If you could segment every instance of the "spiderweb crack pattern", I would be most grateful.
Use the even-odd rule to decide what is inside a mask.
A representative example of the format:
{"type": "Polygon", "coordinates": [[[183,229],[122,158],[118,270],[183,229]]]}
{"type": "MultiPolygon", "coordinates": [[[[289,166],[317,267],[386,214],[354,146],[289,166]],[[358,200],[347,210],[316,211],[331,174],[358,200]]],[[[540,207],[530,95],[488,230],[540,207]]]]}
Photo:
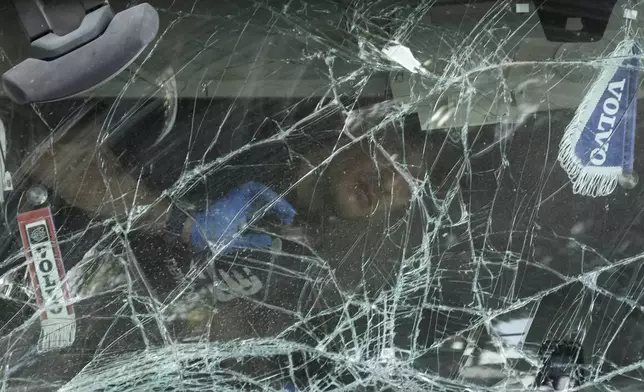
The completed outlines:
{"type": "MultiPolygon", "coordinates": [[[[401,2],[382,0],[369,2],[226,2],[217,6],[203,2],[154,1],[163,22],[158,41],[131,68],[94,94],[111,97],[111,107],[89,145],[108,190],[101,200],[102,209],[125,209],[127,218],[90,214],[85,224],[58,232],[78,321],[78,337],[72,346],[55,352],[37,353],[40,318],[32,285],[24,276],[24,251],[16,249],[2,260],[2,299],[13,316],[2,320],[2,390],[121,391],[186,391],[281,390],[290,383],[305,391],[504,391],[529,389],[543,363],[539,351],[542,341],[572,339],[582,342],[588,374],[580,390],[640,390],[644,336],[641,267],[643,250],[640,191],[619,189],[608,198],[576,197],[556,159],[559,141],[576,108],[564,98],[583,91],[610,52],[610,44],[580,46],[549,54],[536,13],[516,14],[511,1],[442,5],[440,1],[401,2]],[[256,252],[223,255],[224,243],[213,243],[210,254],[183,260],[171,245],[148,237],[142,227],[155,225],[147,216],[165,200],[215,200],[221,187],[240,177],[231,169],[260,170],[274,163],[248,163],[247,156],[279,145],[289,158],[282,174],[306,162],[295,181],[279,191],[284,198],[311,182],[314,195],[322,194],[325,173],[355,145],[362,145],[376,167],[390,167],[409,187],[410,201],[400,215],[387,210],[363,224],[328,218],[316,233],[273,232],[274,247],[256,252]],[[134,154],[139,160],[123,163],[139,192],[157,181],[160,196],[148,204],[130,204],[125,184],[111,185],[112,163],[102,148],[119,149],[115,139],[135,140],[126,128],[120,137],[118,124],[141,108],[147,99],[162,101],[164,121],[152,125],[170,131],[134,154]],[[400,131],[410,118],[418,119],[414,149],[391,152],[388,130],[400,131]],[[231,276],[246,290],[252,289],[251,269],[267,275],[261,296],[245,295],[234,299],[224,285],[231,276]],[[423,66],[414,73],[382,53],[391,44],[407,46],[423,66]],[[336,130],[322,158],[304,152],[318,142],[308,133],[336,130]],[[247,266],[244,277],[222,270],[223,265],[247,266]],[[292,301],[275,300],[284,291],[292,301]]],[[[626,21],[619,16],[626,3],[619,1],[606,36],[640,38],[639,20],[626,21]]],[[[46,108],[30,107],[53,131],[62,120],[51,120],[46,108]]],[[[87,160],[75,163],[88,182],[87,160]]]]}

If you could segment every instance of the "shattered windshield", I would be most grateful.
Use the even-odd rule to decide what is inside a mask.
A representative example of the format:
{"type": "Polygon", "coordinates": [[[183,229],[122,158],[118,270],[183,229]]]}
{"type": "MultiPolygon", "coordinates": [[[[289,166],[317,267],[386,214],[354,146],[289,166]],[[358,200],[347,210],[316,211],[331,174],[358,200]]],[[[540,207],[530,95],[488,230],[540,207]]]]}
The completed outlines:
{"type": "Polygon", "coordinates": [[[0,391],[510,391],[543,390],[638,391],[644,386],[643,195],[638,175],[644,168],[639,99],[643,5],[635,1],[511,0],[481,1],[149,1],[15,1],[0,6],[0,343],[0,391]]]}

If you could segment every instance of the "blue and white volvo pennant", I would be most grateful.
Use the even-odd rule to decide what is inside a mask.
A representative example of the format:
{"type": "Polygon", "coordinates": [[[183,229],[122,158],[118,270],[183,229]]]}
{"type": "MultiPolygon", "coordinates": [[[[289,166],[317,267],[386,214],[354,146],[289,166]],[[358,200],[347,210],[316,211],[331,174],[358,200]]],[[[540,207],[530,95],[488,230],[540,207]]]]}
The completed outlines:
{"type": "Polygon", "coordinates": [[[574,193],[594,197],[610,195],[621,178],[631,176],[633,171],[635,125],[641,49],[633,41],[629,40],[621,42],[605,64],[600,74],[589,89],[566,130],[560,145],[558,159],[572,181],[574,193]]]}

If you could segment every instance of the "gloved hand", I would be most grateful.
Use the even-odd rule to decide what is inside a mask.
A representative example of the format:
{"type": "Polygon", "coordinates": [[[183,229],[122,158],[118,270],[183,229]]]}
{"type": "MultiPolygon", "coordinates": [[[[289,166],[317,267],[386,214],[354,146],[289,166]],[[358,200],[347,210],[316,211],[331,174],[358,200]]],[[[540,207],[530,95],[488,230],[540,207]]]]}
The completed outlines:
{"type": "Polygon", "coordinates": [[[297,388],[292,384],[291,383],[287,383],[284,387],[284,391],[289,392],[297,392],[297,388]]]}
{"type": "Polygon", "coordinates": [[[209,242],[218,242],[227,244],[226,253],[239,249],[250,249],[268,247],[272,246],[272,238],[266,234],[240,234],[246,224],[258,211],[275,202],[267,212],[273,214],[283,223],[288,225],[292,224],[296,211],[290,204],[278,196],[274,191],[259,183],[249,182],[235,189],[222,198],[209,205],[205,211],[194,215],[195,222],[191,234],[191,241],[194,248],[200,250],[206,249],[209,242]]]}

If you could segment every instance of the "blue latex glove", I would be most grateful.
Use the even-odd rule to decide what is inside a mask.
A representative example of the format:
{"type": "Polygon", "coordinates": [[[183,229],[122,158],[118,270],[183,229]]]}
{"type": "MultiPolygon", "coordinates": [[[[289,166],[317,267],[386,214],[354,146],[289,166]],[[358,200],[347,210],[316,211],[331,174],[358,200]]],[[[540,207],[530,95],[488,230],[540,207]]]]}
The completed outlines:
{"type": "Polygon", "coordinates": [[[266,234],[250,234],[242,235],[240,232],[248,221],[260,210],[274,202],[271,208],[267,211],[277,216],[283,223],[288,225],[292,224],[296,211],[290,204],[278,196],[274,191],[259,183],[251,182],[240,186],[212,204],[203,212],[194,215],[195,223],[192,230],[191,237],[192,244],[195,249],[202,250],[208,248],[208,242],[221,242],[229,245],[223,252],[227,253],[239,249],[252,249],[268,247],[272,246],[272,238],[266,234]]]}

